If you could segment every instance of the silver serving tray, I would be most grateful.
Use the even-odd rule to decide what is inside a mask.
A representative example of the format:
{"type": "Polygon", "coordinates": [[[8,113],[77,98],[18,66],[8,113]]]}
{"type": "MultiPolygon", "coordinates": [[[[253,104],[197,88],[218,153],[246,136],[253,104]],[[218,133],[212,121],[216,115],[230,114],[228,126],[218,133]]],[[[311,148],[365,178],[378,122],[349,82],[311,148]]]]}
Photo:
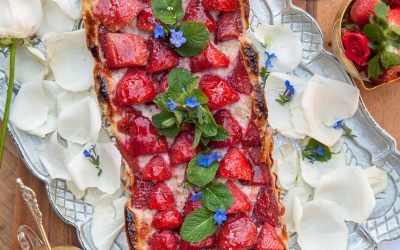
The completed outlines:
{"type": "MultiPolygon", "coordinates": [[[[362,100],[360,99],[358,112],[345,124],[352,128],[357,137],[351,140],[346,139],[344,149],[347,153],[349,164],[357,164],[364,167],[375,165],[384,169],[388,172],[388,186],[386,191],[378,195],[376,207],[368,221],[360,225],[348,223],[350,235],[348,249],[376,249],[378,243],[384,240],[390,240],[400,237],[400,201],[398,189],[400,188],[400,155],[396,149],[396,141],[376,123],[366,109],[362,100]]],[[[315,73],[335,79],[347,82],[354,85],[353,81],[340,65],[336,58],[323,48],[323,36],[321,30],[315,20],[303,10],[294,6],[289,0],[251,0],[250,28],[252,32],[261,23],[277,24],[282,23],[289,25],[300,37],[303,45],[303,59],[301,65],[294,71],[294,75],[309,78],[315,73]]],[[[10,124],[9,130],[26,166],[34,175],[45,183],[50,203],[62,220],[76,228],[79,240],[84,249],[96,249],[92,241],[90,232],[93,207],[76,198],[67,188],[64,180],[51,180],[39,159],[36,150],[42,140],[19,130],[10,124]]],[[[6,76],[4,72],[4,63],[8,50],[0,50],[0,110],[2,114],[5,101],[6,91],[6,76]]],[[[114,243],[111,249],[128,249],[125,234],[121,232],[114,243]]],[[[275,134],[274,139],[277,148],[284,143],[298,143],[298,141],[285,138],[275,134]]],[[[300,249],[296,242],[296,238],[293,234],[289,243],[291,249],[300,249]]],[[[18,85],[14,88],[14,93],[18,93],[18,85]]],[[[248,36],[252,37],[251,31],[248,36]]]]}

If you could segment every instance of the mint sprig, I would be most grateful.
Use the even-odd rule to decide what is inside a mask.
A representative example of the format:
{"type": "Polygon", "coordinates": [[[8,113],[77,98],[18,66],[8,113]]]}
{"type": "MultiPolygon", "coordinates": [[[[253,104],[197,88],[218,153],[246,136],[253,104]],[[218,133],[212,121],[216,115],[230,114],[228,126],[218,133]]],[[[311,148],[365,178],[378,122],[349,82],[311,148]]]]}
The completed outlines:
{"type": "Polygon", "coordinates": [[[185,219],[182,225],[180,230],[180,234],[182,239],[188,242],[200,242],[215,233],[217,226],[214,222],[214,214],[206,208],[199,208],[190,213],[185,219]]]}
{"type": "Polygon", "coordinates": [[[220,210],[226,210],[230,208],[233,204],[233,195],[229,188],[224,184],[223,183],[215,182],[211,182],[201,189],[202,193],[201,199],[203,206],[204,206],[210,210],[215,212],[217,209],[220,210]]]}
{"type": "Polygon", "coordinates": [[[155,17],[165,24],[172,25],[176,23],[176,22],[184,17],[184,11],[182,5],[182,0],[151,0],[152,7],[155,17]]]}
{"type": "Polygon", "coordinates": [[[186,170],[186,174],[189,182],[196,185],[201,187],[206,185],[211,182],[214,178],[217,172],[219,166],[219,162],[213,162],[210,167],[206,168],[201,166],[197,163],[199,156],[203,153],[199,153],[190,161],[186,170]]]}
{"type": "Polygon", "coordinates": [[[203,51],[206,47],[208,43],[210,35],[207,27],[205,24],[198,22],[184,22],[180,27],[184,34],[184,37],[188,40],[181,47],[174,49],[178,54],[184,57],[191,57],[196,55],[203,51]]]}

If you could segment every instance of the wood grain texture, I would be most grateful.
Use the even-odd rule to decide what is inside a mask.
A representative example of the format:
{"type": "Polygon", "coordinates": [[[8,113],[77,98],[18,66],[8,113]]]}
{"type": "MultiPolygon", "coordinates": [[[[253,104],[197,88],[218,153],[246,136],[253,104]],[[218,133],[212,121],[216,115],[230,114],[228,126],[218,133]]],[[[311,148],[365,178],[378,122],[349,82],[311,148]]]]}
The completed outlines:
{"type": "MultiPolygon", "coordinates": [[[[0,248],[5,250],[10,249],[20,249],[16,243],[15,231],[20,224],[27,224],[34,228],[35,226],[32,219],[27,211],[19,194],[16,190],[15,179],[19,177],[29,186],[33,188],[36,192],[39,200],[39,205],[43,213],[45,223],[45,227],[51,243],[67,243],[78,246],[78,242],[75,229],[61,221],[55,213],[49,203],[45,189],[44,184],[27,171],[12,141],[7,137],[6,149],[4,155],[3,167],[0,171],[0,208],[0,248]]],[[[398,142],[400,139],[400,115],[400,105],[397,103],[400,98],[400,84],[385,87],[372,91],[361,90],[362,97],[368,109],[376,121],[394,137],[398,142]]],[[[306,10],[315,17],[323,31],[325,40],[325,47],[331,51],[331,40],[332,24],[338,8],[343,0],[293,0],[294,4],[306,10]]]]}

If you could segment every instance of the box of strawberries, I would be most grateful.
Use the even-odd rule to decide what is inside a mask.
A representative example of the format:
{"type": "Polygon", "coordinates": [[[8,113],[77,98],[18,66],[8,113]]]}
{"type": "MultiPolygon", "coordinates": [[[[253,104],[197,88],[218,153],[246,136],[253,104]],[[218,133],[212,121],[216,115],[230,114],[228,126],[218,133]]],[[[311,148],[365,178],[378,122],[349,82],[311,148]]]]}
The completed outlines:
{"type": "Polygon", "coordinates": [[[333,39],[333,45],[335,53],[342,64],[351,75],[362,82],[363,86],[368,89],[373,89],[384,84],[400,82],[400,0],[350,0],[345,2],[339,12],[334,24],[333,39]]]}

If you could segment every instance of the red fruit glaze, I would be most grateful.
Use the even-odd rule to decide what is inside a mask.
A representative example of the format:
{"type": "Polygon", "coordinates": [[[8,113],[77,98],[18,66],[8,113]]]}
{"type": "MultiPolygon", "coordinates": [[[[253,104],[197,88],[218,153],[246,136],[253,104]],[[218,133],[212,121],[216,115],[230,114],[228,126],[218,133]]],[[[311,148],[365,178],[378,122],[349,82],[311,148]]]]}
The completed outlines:
{"type": "Polygon", "coordinates": [[[178,241],[177,237],[172,231],[166,230],[162,230],[154,233],[150,236],[149,241],[149,249],[152,250],[176,250],[177,248],[178,241]]]}
{"type": "Polygon", "coordinates": [[[238,39],[240,35],[241,35],[243,31],[242,29],[241,16],[239,11],[235,11],[237,12],[223,12],[219,15],[217,23],[218,28],[216,32],[216,38],[218,42],[221,42],[233,39],[238,39]]]}
{"type": "Polygon", "coordinates": [[[191,70],[193,73],[202,71],[210,69],[220,68],[224,68],[229,66],[229,58],[210,43],[208,43],[207,47],[199,54],[191,58],[190,63],[191,70]]]}
{"type": "Polygon", "coordinates": [[[110,30],[115,31],[126,26],[134,20],[134,19],[139,13],[142,9],[142,4],[137,0],[132,0],[128,1],[124,0],[99,0],[94,7],[93,12],[96,18],[105,26],[110,30]]]}
{"type": "Polygon", "coordinates": [[[235,11],[239,10],[239,5],[238,0],[203,0],[202,3],[205,9],[212,10],[222,11],[229,12],[235,11]]]}
{"type": "Polygon", "coordinates": [[[226,186],[230,189],[233,195],[233,204],[227,211],[228,214],[240,213],[241,212],[251,211],[252,205],[249,199],[246,194],[245,194],[230,180],[226,182],[226,186]]]}
{"type": "Polygon", "coordinates": [[[235,144],[239,142],[242,136],[242,128],[234,118],[229,110],[223,109],[217,112],[214,116],[216,123],[220,125],[226,129],[230,136],[227,140],[219,142],[213,142],[212,145],[216,148],[221,148],[230,146],[235,144]]]}
{"type": "Polygon", "coordinates": [[[145,180],[149,180],[158,181],[167,180],[171,178],[171,172],[169,164],[165,161],[163,157],[159,155],[155,155],[151,159],[146,165],[142,171],[142,179],[145,180]]]}
{"type": "Polygon", "coordinates": [[[276,230],[274,227],[267,223],[265,223],[261,229],[260,233],[259,233],[257,241],[255,250],[284,250],[285,248],[281,241],[276,232],[276,230]]]}
{"type": "Polygon", "coordinates": [[[204,23],[208,28],[211,33],[217,29],[217,25],[214,19],[208,12],[204,10],[204,8],[200,2],[200,0],[191,0],[188,5],[185,16],[183,21],[192,21],[204,23]]]}
{"type": "Polygon", "coordinates": [[[118,106],[128,106],[134,104],[142,103],[151,102],[156,95],[156,90],[155,92],[154,86],[150,78],[145,71],[138,69],[131,69],[125,73],[125,74],[118,83],[115,95],[114,104],[118,106]]]}
{"type": "Polygon", "coordinates": [[[179,250],[198,250],[206,248],[211,248],[215,246],[215,237],[213,236],[211,236],[200,242],[194,243],[187,242],[181,239],[179,243],[179,250]]]}
{"type": "Polygon", "coordinates": [[[160,153],[168,151],[168,145],[165,137],[158,134],[157,128],[154,127],[151,122],[147,117],[140,116],[133,119],[131,125],[130,129],[131,141],[131,148],[134,150],[133,155],[146,155],[160,153]]]}
{"type": "Polygon", "coordinates": [[[173,194],[170,188],[163,182],[158,182],[154,187],[149,197],[149,207],[150,209],[163,210],[169,210],[175,207],[175,199],[173,194]]]}
{"type": "Polygon", "coordinates": [[[237,250],[247,248],[249,248],[253,246],[256,240],[257,234],[257,228],[255,224],[247,215],[243,214],[239,214],[232,216],[230,216],[220,229],[218,239],[218,249],[233,249],[237,250]]]}
{"type": "Polygon", "coordinates": [[[242,141],[244,145],[249,146],[257,146],[261,145],[260,133],[254,123],[254,122],[251,121],[248,126],[244,135],[243,136],[242,141]]]}
{"type": "Polygon", "coordinates": [[[378,0],[355,0],[350,12],[350,16],[353,22],[355,23],[361,27],[365,26],[364,25],[369,23],[369,17],[370,15],[374,15],[374,4],[382,1],[378,0]]]}
{"type": "Polygon", "coordinates": [[[200,200],[194,201],[192,201],[191,196],[187,199],[184,209],[183,214],[184,218],[185,217],[191,213],[193,211],[197,209],[202,207],[202,204],[200,200]]]}
{"type": "Polygon", "coordinates": [[[156,23],[160,23],[155,17],[152,11],[151,11],[144,10],[140,12],[137,18],[137,26],[139,29],[147,31],[152,32],[154,31],[156,27],[156,23]]]}
{"type": "Polygon", "coordinates": [[[252,171],[250,166],[246,158],[242,153],[237,147],[231,147],[221,161],[219,167],[217,174],[218,177],[228,178],[230,179],[251,180],[252,175],[252,171]]]}
{"type": "Polygon", "coordinates": [[[198,87],[202,90],[209,100],[207,104],[210,110],[215,110],[220,108],[226,105],[239,101],[240,97],[235,91],[229,84],[228,82],[218,76],[212,75],[206,75],[201,78],[201,80],[198,87]]]}
{"type": "Polygon", "coordinates": [[[244,65],[242,56],[239,54],[237,59],[236,62],[237,62],[235,67],[230,74],[229,78],[228,76],[228,81],[231,86],[238,92],[243,94],[250,95],[250,94],[252,90],[252,86],[247,73],[246,69],[244,65]]]}
{"type": "Polygon", "coordinates": [[[191,133],[185,132],[181,132],[175,139],[168,152],[170,159],[172,167],[173,166],[190,161],[193,157],[194,158],[197,153],[201,151],[200,147],[196,147],[195,150],[192,150],[192,146],[194,139],[193,135],[191,133]]]}
{"type": "Polygon", "coordinates": [[[129,129],[133,119],[138,116],[141,116],[141,112],[137,110],[132,107],[128,106],[128,107],[123,108],[121,114],[121,118],[118,122],[117,125],[118,131],[124,133],[128,133],[129,131],[129,129]]]}
{"type": "Polygon", "coordinates": [[[161,39],[157,39],[152,37],[151,39],[150,37],[147,43],[147,47],[150,53],[146,69],[148,73],[152,73],[168,69],[175,67],[178,63],[178,57],[175,53],[174,51],[173,51],[165,45],[161,39]]]}
{"type": "Polygon", "coordinates": [[[152,181],[143,181],[139,175],[135,175],[134,182],[131,192],[132,192],[131,197],[131,203],[132,207],[139,209],[144,209],[148,208],[148,202],[151,191],[153,190],[154,184],[152,181]]]}
{"type": "Polygon", "coordinates": [[[153,220],[152,221],[152,226],[156,228],[157,229],[175,229],[179,228],[183,221],[182,215],[180,213],[177,209],[172,209],[174,210],[161,211],[157,212],[154,216],[153,220]]]}
{"type": "Polygon", "coordinates": [[[275,227],[278,226],[278,218],[280,214],[277,201],[274,193],[273,189],[269,187],[263,186],[260,190],[255,203],[253,211],[253,216],[257,224],[261,225],[265,223],[268,223],[275,227]]]}
{"type": "Polygon", "coordinates": [[[146,65],[149,56],[149,52],[147,49],[146,40],[142,37],[137,35],[122,33],[108,33],[104,35],[104,52],[108,67],[123,67],[138,66],[142,66],[146,65]]]}

